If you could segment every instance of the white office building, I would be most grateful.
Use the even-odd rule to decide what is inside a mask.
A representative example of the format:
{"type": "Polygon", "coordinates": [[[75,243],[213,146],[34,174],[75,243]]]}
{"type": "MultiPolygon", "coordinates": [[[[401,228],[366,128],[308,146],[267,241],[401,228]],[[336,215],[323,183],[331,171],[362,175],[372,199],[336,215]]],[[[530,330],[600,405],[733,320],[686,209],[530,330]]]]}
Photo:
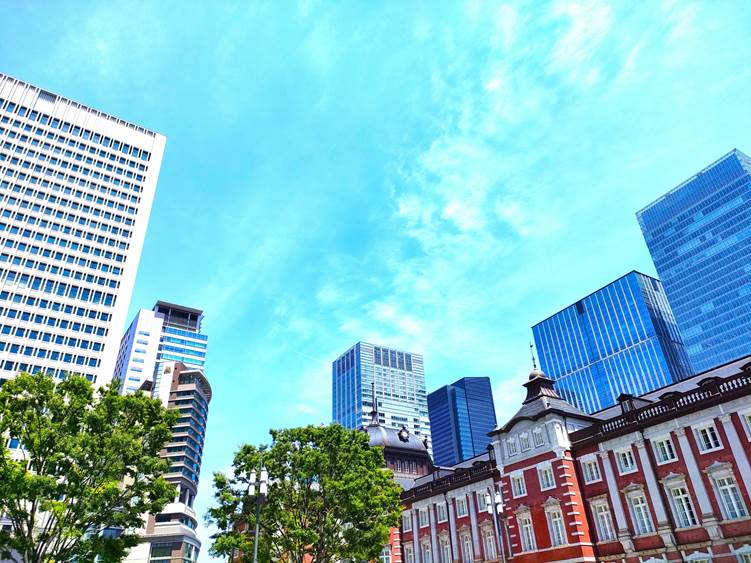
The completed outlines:
{"type": "Polygon", "coordinates": [[[379,420],[382,426],[398,429],[404,427],[412,433],[427,441],[429,450],[431,435],[422,355],[388,348],[364,342],[358,342],[332,363],[332,419],[346,428],[356,429],[367,425],[370,420],[373,403],[373,384],[377,395],[379,420]]]}
{"type": "Polygon", "coordinates": [[[59,376],[67,372],[79,373],[100,384],[107,383],[111,377],[136,275],[153,200],[166,139],[161,135],[0,73],[0,379],[13,377],[20,371],[42,371],[59,376]]]}
{"type": "Polygon", "coordinates": [[[145,381],[156,382],[155,388],[159,387],[157,380],[162,372],[161,365],[165,362],[180,362],[189,368],[204,369],[208,340],[207,335],[200,333],[203,314],[201,310],[165,302],[159,300],[152,309],[140,309],[122,338],[114,369],[113,378],[121,381],[121,393],[128,393],[138,390],[145,381]]]}

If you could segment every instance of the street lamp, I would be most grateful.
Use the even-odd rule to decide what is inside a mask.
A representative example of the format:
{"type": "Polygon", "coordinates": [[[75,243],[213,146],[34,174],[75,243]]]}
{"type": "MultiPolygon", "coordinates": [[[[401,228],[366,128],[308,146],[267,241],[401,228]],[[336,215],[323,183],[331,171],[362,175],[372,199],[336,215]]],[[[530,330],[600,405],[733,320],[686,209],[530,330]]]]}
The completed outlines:
{"type": "MultiPolygon", "coordinates": [[[[504,543],[504,524],[502,516],[504,508],[503,501],[500,491],[496,490],[494,485],[492,485],[493,497],[490,492],[485,492],[485,503],[487,507],[487,513],[494,517],[500,552],[502,562],[506,563],[504,543]]],[[[495,467],[495,449],[491,443],[487,447],[489,459],[495,467]]]]}
{"type": "Polygon", "coordinates": [[[258,481],[258,493],[256,493],[256,487],[257,473],[255,469],[251,470],[248,491],[249,497],[253,497],[256,504],[255,532],[254,539],[253,563],[257,563],[258,558],[258,543],[260,532],[259,524],[260,520],[260,510],[263,503],[265,502],[268,490],[268,473],[265,467],[261,466],[260,471],[260,478],[258,481]]]}

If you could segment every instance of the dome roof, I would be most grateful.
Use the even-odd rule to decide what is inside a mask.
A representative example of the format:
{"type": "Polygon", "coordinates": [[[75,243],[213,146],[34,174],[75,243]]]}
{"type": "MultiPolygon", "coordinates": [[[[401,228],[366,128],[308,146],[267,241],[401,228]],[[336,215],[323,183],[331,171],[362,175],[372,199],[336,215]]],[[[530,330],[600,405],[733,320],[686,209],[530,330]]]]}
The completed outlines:
{"type": "Polygon", "coordinates": [[[407,450],[415,452],[427,453],[427,448],[421,437],[409,432],[409,430],[404,426],[399,430],[378,425],[369,424],[363,427],[363,431],[367,432],[369,436],[369,445],[393,449],[407,450]]]}
{"type": "Polygon", "coordinates": [[[545,377],[547,377],[545,373],[541,370],[536,367],[535,366],[531,372],[530,371],[529,378],[527,379],[532,380],[539,377],[547,378],[545,377]]]}

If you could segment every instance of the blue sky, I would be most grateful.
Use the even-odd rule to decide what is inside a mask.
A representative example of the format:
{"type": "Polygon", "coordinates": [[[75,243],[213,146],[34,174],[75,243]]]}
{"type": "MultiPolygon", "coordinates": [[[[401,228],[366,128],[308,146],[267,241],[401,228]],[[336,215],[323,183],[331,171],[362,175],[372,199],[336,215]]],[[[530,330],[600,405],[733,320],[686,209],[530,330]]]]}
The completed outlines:
{"type": "Polygon", "coordinates": [[[493,380],[500,419],[517,405],[529,366],[530,325],[632,269],[655,273],[634,215],[637,210],[734,147],[751,151],[751,3],[745,1],[585,2],[271,2],[0,2],[4,30],[0,45],[1,71],[164,133],[169,138],[131,311],[162,299],[202,308],[210,344],[207,373],[214,387],[198,510],[207,506],[211,471],[227,468],[239,443],[265,440],[268,428],[329,421],[331,360],[359,339],[424,353],[428,390],[463,376],[488,375],[493,380]]]}

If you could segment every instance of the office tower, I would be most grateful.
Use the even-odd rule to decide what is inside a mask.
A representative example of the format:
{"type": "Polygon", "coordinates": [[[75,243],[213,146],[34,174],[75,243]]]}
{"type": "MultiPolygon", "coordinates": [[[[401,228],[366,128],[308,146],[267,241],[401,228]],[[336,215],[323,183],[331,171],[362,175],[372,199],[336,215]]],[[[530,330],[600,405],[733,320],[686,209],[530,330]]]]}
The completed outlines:
{"type": "Polygon", "coordinates": [[[751,198],[751,159],[739,150],[733,150],[637,213],[637,217],[653,260],[678,324],[694,372],[704,371],[751,353],[751,198]]]}
{"type": "Polygon", "coordinates": [[[13,377],[18,371],[43,371],[59,377],[67,372],[79,373],[100,384],[110,380],[141,253],[165,144],[164,136],[0,73],[0,379],[13,377]]]}
{"type": "Polygon", "coordinates": [[[572,404],[589,413],[611,406],[623,392],[639,395],[688,377],[692,372],[672,313],[659,280],[638,272],[632,271],[539,323],[532,328],[543,372],[556,381],[556,391],[572,404]]]}
{"type": "Polygon", "coordinates": [[[356,429],[368,424],[373,403],[371,383],[375,382],[379,420],[384,426],[399,429],[404,427],[414,434],[430,441],[430,431],[422,356],[359,341],[332,363],[332,406],[334,421],[345,427],[356,429]]]}
{"type": "Polygon", "coordinates": [[[436,465],[451,466],[478,455],[485,453],[490,440],[487,434],[494,429],[497,423],[490,379],[486,377],[467,377],[431,392],[427,399],[433,449],[433,455],[436,465]]]}
{"type": "Polygon", "coordinates": [[[168,562],[196,563],[201,546],[196,532],[199,517],[193,507],[198,486],[209,404],[212,396],[211,387],[202,369],[186,366],[183,362],[169,361],[159,361],[154,381],[145,380],[141,388],[150,393],[170,409],[179,409],[180,417],[173,429],[172,437],[161,453],[170,463],[170,467],[163,477],[176,486],[176,498],[157,515],[145,515],[144,526],[138,532],[142,541],[129,552],[125,562],[130,563],[168,562]]]}
{"type": "Polygon", "coordinates": [[[201,333],[202,310],[158,301],[152,309],[141,309],[131,323],[120,343],[113,377],[121,382],[121,392],[126,393],[137,390],[145,380],[153,380],[154,376],[160,372],[160,364],[166,361],[178,361],[189,367],[204,369],[208,337],[201,333]]]}

